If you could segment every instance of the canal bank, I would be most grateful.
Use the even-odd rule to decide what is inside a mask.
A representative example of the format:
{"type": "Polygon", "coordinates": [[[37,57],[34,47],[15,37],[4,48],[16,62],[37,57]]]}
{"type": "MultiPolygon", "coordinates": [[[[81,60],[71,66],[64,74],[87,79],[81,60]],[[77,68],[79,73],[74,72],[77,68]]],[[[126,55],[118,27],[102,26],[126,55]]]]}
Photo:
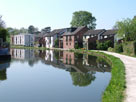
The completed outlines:
{"type": "Polygon", "coordinates": [[[136,66],[136,58],[124,55],[123,55],[116,53],[111,52],[101,51],[107,54],[115,56],[121,59],[123,62],[125,66],[126,78],[126,85],[127,89],[126,87],[126,93],[125,102],[135,102],[136,100],[136,68],[135,70],[136,66]]]}
{"type": "MultiPolygon", "coordinates": [[[[126,86],[125,79],[125,68],[123,62],[118,58],[111,55],[108,55],[102,52],[96,51],[79,50],[73,49],[67,50],[69,49],[64,49],[66,50],[77,53],[86,53],[91,55],[103,57],[107,62],[111,65],[112,69],[111,73],[112,75],[110,82],[103,94],[102,99],[103,102],[122,102],[124,99],[124,95],[125,97],[124,91],[126,87],[125,84],[126,86]]],[[[49,50],[51,49],[41,48],[27,47],[24,48],[26,49],[34,49],[45,50],[49,50]]],[[[65,50],[63,49],[53,48],[52,50],[65,50]]],[[[14,48],[23,48],[25,47],[11,47],[14,48]]]]}

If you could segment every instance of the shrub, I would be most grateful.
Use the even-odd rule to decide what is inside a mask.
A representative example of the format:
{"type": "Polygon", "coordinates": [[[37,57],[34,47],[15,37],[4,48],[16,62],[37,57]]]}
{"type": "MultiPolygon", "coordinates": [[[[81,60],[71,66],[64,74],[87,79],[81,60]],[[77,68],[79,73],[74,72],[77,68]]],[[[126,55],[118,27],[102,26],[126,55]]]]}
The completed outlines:
{"type": "Polygon", "coordinates": [[[114,52],[114,48],[110,47],[109,46],[108,51],[113,52],[114,52]]]}
{"type": "Polygon", "coordinates": [[[122,44],[115,44],[114,51],[118,53],[119,53],[123,52],[123,48],[122,44]]]}
{"type": "Polygon", "coordinates": [[[78,49],[79,47],[77,42],[75,45],[75,49],[78,49]]]}
{"type": "Polygon", "coordinates": [[[133,56],[136,55],[136,41],[130,41],[132,42],[128,41],[130,42],[126,42],[123,44],[123,48],[124,54],[131,55],[133,56]]]}
{"type": "Polygon", "coordinates": [[[113,47],[113,45],[112,41],[108,40],[107,41],[101,42],[97,41],[97,49],[100,50],[106,50],[110,47],[113,47]]]}
{"type": "Polygon", "coordinates": [[[54,44],[55,48],[57,48],[59,47],[59,40],[57,38],[55,41],[55,46],[54,44]]]}

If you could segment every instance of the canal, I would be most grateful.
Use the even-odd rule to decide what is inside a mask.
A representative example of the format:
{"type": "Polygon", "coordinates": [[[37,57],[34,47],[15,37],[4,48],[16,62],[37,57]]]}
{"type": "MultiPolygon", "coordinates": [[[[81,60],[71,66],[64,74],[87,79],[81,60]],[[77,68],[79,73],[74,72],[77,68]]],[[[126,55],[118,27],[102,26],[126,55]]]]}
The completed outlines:
{"type": "Polygon", "coordinates": [[[74,52],[63,51],[43,50],[38,50],[18,49],[12,49],[10,50],[11,56],[11,60],[0,60],[0,102],[101,102],[102,95],[109,82],[111,78],[111,68],[109,64],[104,60],[102,58],[91,55],[74,53],[74,52]]]}

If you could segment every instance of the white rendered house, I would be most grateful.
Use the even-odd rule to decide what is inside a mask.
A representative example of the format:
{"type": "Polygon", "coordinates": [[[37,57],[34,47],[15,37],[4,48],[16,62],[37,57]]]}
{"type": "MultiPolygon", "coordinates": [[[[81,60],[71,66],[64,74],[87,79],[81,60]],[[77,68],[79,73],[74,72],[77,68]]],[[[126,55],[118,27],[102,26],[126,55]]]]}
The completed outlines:
{"type": "Polygon", "coordinates": [[[54,36],[45,37],[46,47],[47,48],[53,48],[55,44],[55,41],[57,37],[57,35],[52,35],[54,36]]]}
{"type": "Polygon", "coordinates": [[[15,35],[14,38],[14,45],[18,45],[27,46],[33,46],[34,44],[34,35],[32,34],[18,34],[20,35],[15,35]]]}

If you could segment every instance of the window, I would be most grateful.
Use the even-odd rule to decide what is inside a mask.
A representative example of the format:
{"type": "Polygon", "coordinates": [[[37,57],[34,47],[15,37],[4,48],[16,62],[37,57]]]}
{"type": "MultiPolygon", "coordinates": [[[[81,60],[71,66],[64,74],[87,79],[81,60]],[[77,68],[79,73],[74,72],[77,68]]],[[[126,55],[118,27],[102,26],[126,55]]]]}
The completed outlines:
{"type": "Polygon", "coordinates": [[[68,36],[66,36],[66,41],[68,41],[68,36]]]}
{"type": "Polygon", "coordinates": [[[20,37],[20,45],[21,43],[21,35],[20,37]]]}
{"type": "Polygon", "coordinates": [[[68,45],[67,41],[66,44],[67,45],[68,45]]]}
{"type": "Polygon", "coordinates": [[[77,34],[77,39],[79,39],[79,36],[77,34]]]}
{"type": "Polygon", "coordinates": [[[69,38],[70,42],[72,39],[72,37],[70,35],[69,38]]]}
{"type": "Polygon", "coordinates": [[[104,36],[104,38],[107,38],[107,36],[104,36]]]}

